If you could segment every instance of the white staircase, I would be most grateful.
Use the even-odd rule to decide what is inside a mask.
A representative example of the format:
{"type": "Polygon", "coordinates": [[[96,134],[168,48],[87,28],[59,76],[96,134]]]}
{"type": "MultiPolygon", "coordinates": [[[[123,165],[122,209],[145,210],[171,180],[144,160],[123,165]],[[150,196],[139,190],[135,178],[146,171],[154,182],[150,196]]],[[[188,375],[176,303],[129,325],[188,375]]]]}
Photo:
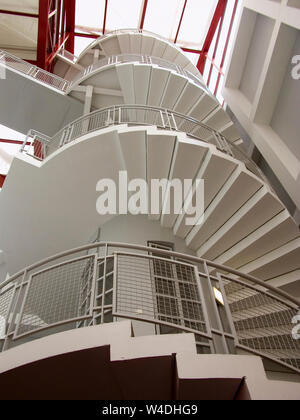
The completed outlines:
{"type": "MultiPolygon", "coordinates": [[[[93,91],[91,105],[91,111],[107,106],[125,104],[132,104],[162,107],[190,116],[216,130],[230,140],[238,144],[241,140],[238,132],[229,117],[213,96],[200,84],[196,84],[192,79],[185,75],[154,65],[137,63],[133,59],[133,63],[112,64],[96,68],[77,79],[70,88],[69,95],[85,103],[87,87],[93,85],[93,91]]],[[[186,131],[184,125],[178,125],[179,130],[186,131]]],[[[208,136],[205,140],[209,140],[208,136]]]]}
{"type": "MultiPolygon", "coordinates": [[[[262,180],[246,169],[244,164],[219,150],[212,144],[189,138],[186,134],[149,127],[129,127],[124,124],[120,126],[106,128],[84,135],[83,140],[78,139],[64,146],[36,167],[15,158],[0,198],[0,203],[5,221],[5,212],[9,213],[14,190],[13,181],[19,170],[17,166],[21,165],[23,176],[20,188],[22,192],[14,203],[14,220],[23,220],[22,209],[28,200],[34,211],[26,215],[26,222],[17,227],[19,252],[27,246],[19,238],[38,235],[39,225],[48,226],[50,238],[59,234],[61,227],[56,220],[64,220],[64,229],[70,233],[70,243],[62,243],[63,249],[71,248],[79,239],[83,231],[93,231],[94,227],[99,225],[101,218],[95,214],[95,201],[85,196],[85,185],[96,185],[99,179],[108,177],[117,180],[119,170],[128,170],[129,179],[140,178],[147,180],[166,178],[170,180],[187,178],[192,179],[200,178],[205,180],[204,187],[204,224],[192,226],[186,226],[184,204],[181,215],[174,214],[149,216],[159,221],[163,227],[173,229],[174,234],[185,240],[186,245],[202,257],[227,265],[271,282],[274,278],[299,272],[300,266],[300,240],[299,229],[278,198],[262,180]],[[51,200],[57,204],[54,211],[50,211],[47,205],[40,198],[40,191],[33,191],[31,182],[25,180],[34,177],[44,182],[51,200]],[[81,204],[77,203],[78,189],[87,207],[77,224],[68,215],[81,204]],[[42,219],[37,226],[35,219],[37,213],[42,219]],[[67,192],[69,201],[59,198],[67,192]],[[59,191],[55,188],[56,178],[60,185],[59,191]],[[70,164],[66,171],[66,161],[70,164]],[[78,223],[81,228],[76,232],[78,223]],[[58,179],[59,174],[65,174],[58,179]]],[[[14,235],[5,224],[1,223],[0,235],[1,239],[0,248],[7,249],[6,237],[14,235]]],[[[163,203],[170,201],[171,197],[166,194],[163,199],[163,203]]]]}
{"type": "Polygon", "coordinates": [[[136,31],[127,30],[123,32],[112,33],[99,38],[92,43],[81,53],[79,57],[74,59],[72,56],[68,55],[64,57],[63,54],[59,55],[55,70],[55,74],[60,74],[61,77],[65,77],[70,68],[76,68],[76,65],[86,67],[105,57],[122,54],[139,54],[162,58],[178,65],[184,69],[199,77],[199,73],[197,69],[191,62],[180,48],[166,40],[163,39],[154,34],[152,35],[145,32],[141,33],[136,33],[136,31]],[[63,66],[63,63],[68,64],[68,66],[63,66]]]}

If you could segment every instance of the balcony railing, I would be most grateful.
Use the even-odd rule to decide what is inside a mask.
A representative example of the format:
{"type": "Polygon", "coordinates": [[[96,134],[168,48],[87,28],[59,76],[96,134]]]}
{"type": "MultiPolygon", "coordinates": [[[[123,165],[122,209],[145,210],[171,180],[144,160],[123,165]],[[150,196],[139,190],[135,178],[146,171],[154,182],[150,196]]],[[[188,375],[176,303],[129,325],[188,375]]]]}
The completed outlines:
{"type": "Polygon", "coordinates": [[[50,73],[15,56],[5,51],[0,50],[0,64],[32,79],[36,80],[36,81],[61,92],[66,93],[68,89],[69,85],[68,81],[54,74],[50,73]]]}
{"type": "Polygon", "coordinates": [[[42,159],[49,156],[61,147],[85,135],[110,126],[123,124],[134,125],[154,125],[161,129],[184,132],[191,137],[214,145],[221,151],[235,158],[244,163],[248,170],[268,183],[264,175],[258,166],[237,146],[228,140],[221,134],[197,120],[179,113],[161,108],[135,105],[122,105],[118,106],[113,106],[95,111],[76,120],[60,131],[52,138],[40,134],[33,130],[29,132],[21,148],[21,151],[37,158],[42,159]]]}
{"type": "Polygon", "coordinates": [[[119,55],[106,57],[87,67],[86,67],[84,71],[78,73],[75,77],[69,84],[68,88],[68,92],[72,91],[72,88],[82,80],[94,73],[96,73],[99,69],[103,69],[109,66],[118,64],[127,63],[136,63],[153,65],[169,70],[173,71],[179,74],[188,78],[192,81],[198,86],[207,92],[207,94],[211,95],[199,73],[199,78],[193,74],[189,71],[183,69],[179,66],[173,63],[161,58],[138,54],[123,54],[119,55]]]}
{"type": "MultiPolygon", "coordinates": [[[[98,62],[87,67],[82,71],[79,72],[72,81],[67,80],[48,72],[17,57],[2,50],[0,50],[0,64],[21,74],[40,83],[58,91],[64,94],[69,94],[73,88],[88,76],[96,72],[100,69],[104,69],[110,66],[123,63],[131,63],[135,62],[143,64],[150,64],[173,71],[190,79],[197,85],[210,94],[204,82],[190,72],[183,69],[179,66],[161,58],[147,56],[139,54],[126,54],[107,57],[98,61],[98,62]]],[[[65,56],[71,62],[74,58],[70,53],[62,51],[61,55],[65,56]]]]}
{"type": "Polygon", "coordinates": [[[300,304],[298,300],[275,288],[253,277],[194,256],[154,248],[118,243],[94,243],[50,257],[17,273],[0,285],[0,352],[21,344],[57,332],[127,319],[139,322],[139,330],[143,324],[148,334],[194,333],[199,353],[235,354],[239,349],[257,355],[290,371],[300,372],[300,341],[292,337],[293,319],[299,312],[300,304]]]}
{"type": "MultiPolygon", "coordinates": [[[[161,40],[165,42],[177,50],[181,53],[184,54],[181,48],[166,38],[160,35],[153,32],[142,29],[134,28],[130,28],[126,29],[120,29],[109,32],[103,35],[101,35],[84,50],[82,52],[79,57],[79,59],[85,54],[87,50],[94,48],[97,44],[107,38],[120,34],[131,34],[129,33],[138,34],[149,35],[161,40]]],[[[186,58],[190,61],[188,57],[186,58]]],[[[192,61],[191,64],[193,64],[192,61]]],[[[196,71],[196,66],[195,69],[196,71]]]]}

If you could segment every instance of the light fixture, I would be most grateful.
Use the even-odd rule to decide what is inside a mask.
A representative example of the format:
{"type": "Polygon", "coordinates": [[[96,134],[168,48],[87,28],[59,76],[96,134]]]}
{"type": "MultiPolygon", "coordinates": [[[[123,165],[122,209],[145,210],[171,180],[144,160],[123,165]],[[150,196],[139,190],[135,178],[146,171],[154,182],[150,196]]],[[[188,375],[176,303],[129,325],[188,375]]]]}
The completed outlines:
{"type": "Polygon", "coordinates": [[[220,290],[215,287],[213,287],[214,294],[215,298],[219,304],[220,303],[223,307],[225,305],[224,303],[224,299],[222,294],[220,290]]]}

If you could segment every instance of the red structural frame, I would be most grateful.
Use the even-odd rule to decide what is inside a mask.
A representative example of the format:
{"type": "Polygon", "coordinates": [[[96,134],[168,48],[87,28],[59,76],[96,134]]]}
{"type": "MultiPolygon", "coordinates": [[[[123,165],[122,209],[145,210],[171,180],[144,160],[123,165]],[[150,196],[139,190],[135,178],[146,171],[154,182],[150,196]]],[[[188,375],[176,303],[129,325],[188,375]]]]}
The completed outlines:
{"type": "Polygon", "coordinates": [[[37,65],[41,68],[52,71],[55,57],[63,46],[70,52],[74,53],[75,33],[75,12],[76,0],[39,0],[38,27],[37,54],[37,65]]]}
{"type": "Polygon", "coordinates": [[[5,180],[6,179],[6,175],[4,175],[0,174],[0,188],[2,188],[5,180]]]}

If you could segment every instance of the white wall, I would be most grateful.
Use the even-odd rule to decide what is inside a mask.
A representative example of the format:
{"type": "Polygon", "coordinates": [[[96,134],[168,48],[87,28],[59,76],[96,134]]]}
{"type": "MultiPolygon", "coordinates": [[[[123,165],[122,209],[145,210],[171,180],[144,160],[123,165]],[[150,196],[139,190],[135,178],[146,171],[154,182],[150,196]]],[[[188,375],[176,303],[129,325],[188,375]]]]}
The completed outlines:
{"type": "Polygon", "coordinates": [[[100,240],[103,241],[118,242],[122,242],[147,246],[147,240],[170,242],[174,243],[174,251],[184,253],[191,255],[196,255],[193,251],[186,247],[184,240],[174,236],[171,229],[161,227],[159,222],[150,220],[146,216],[140,215],[136,216],[130,215],[123,215],[112,218],[113,219],[105,223],[101,228],[100,240]]]}

